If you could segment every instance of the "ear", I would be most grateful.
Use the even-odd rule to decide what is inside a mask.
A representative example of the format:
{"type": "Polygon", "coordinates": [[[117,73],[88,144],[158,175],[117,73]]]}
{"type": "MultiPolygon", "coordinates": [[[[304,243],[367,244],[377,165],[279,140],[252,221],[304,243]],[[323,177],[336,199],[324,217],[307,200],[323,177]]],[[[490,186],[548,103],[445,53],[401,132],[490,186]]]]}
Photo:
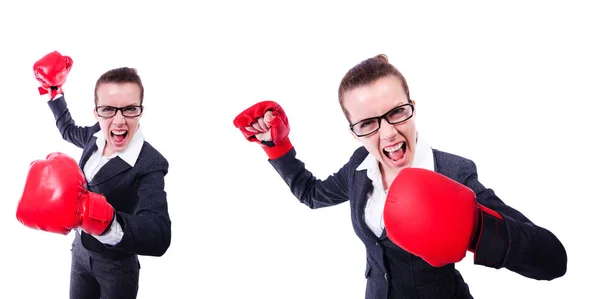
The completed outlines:
{"type": "Polygon", "coordinates": [[[139,104],[142,108],[142,111],[138,117],[138,120],[142,117],[145,109],[145,108],[141,103],[139,104]]]}
{"type": "Polygon", "coordinates": [[[416,105],[417,107],[416,102],[415,100],[411,98],[411,100],[413,104],[414,108],[414,112],[413,117],[416,117],[417,112],[416,105]]]}
{"type": "Polygon", "coordinates": [[[95,116],[96,121],[99,121],[99,117],[95,108],[92,110],[94,110],[93,112],[94,114],[94,118],[95,116]]]}

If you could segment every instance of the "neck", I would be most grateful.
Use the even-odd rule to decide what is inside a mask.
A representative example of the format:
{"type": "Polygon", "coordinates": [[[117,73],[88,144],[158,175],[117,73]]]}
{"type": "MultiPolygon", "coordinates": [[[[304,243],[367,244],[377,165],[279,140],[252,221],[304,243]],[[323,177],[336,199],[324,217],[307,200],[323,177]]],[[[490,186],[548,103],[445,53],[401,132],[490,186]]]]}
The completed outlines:
{"type": "Polygon", "coordinates": [[[113,150],[109,148],[108,144],[106,144],[104,148],[103,153],[102,155],[105,156],[109,156],[114,154],[114,151],[113,150]]]}
{"type": "Polygon", "coordinates": [[[389,189],[389,188],[396,177],[399,173],[401,169],[390,169],[385,167],[380,164],[379,166],[381,175],[382,175],[382,182],[385,190],[389,189]]]}

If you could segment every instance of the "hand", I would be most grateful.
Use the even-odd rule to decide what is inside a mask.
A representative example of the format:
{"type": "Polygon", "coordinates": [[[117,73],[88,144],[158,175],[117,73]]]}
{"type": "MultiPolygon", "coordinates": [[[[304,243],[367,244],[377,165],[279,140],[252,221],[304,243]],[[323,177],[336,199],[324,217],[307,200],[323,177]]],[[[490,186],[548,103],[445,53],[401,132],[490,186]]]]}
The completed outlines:
{"type": "Polygon", "coordinates": [[[87,184],[85,178],[76,161],[67,155],[60,153],[52,153],[47,156],[45,160],[37,160],[31,163],[23,193],[18,205],[16,216],[21,223],[30,228],[67,235],[72,229],[80,227],[88,234],[101,235],[110,227],[114,216],[114,210],[102,195],[87,190],[87,184]]]}
{"type": "Polygon", "coordinates": [[[35,78],[39,81],[41,85],[38,89],[40,95],[49,94],[52,101],[58,94],[63,94],[62,87],[66,80],[66,78],[70,71],[73,63],[72,59],[68,56],[62,56],[58,51],[53,51],[40,59],[34,63],[33,70],[35,78]]]}
{"type": "Polygon", "coordinates": [[[265,116],[260,117],[255,121],[250,124],[250,126],[245,127],[246,130],[256,134],[254,135],[260,142],[268,142],[274,140],[271,136],[271,123],[274,117],[273,112],[269,110],[263,115],[265,116]]]}
{"type": "Polygon", "coordinates": [[[264,101],[256,104],[245,110],[234,119],[234,126],[240,130],[248,141],[260,143],[270,159],[277,159],[290,151],[293,147],[288,137],[290,130],[286,114],[279,104],[271,101],[264,101]]]}

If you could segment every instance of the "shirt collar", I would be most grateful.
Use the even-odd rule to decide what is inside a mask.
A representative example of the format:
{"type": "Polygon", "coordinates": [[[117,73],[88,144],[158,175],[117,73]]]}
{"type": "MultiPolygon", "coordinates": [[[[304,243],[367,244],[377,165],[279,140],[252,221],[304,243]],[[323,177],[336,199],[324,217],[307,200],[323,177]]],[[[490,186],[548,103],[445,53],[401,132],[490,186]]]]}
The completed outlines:
{"type": "MultiPolygon", "coordinates": [[[[118,156],[132,167],[134,166],[138,158],[144,143],[144,138],[141,126],[138,125],[138,128],[132,139],[124,150],[120,152],[117,152],[109,157],[112,158],[118,156]]],[[[106,144],[105,136],[102,131],[98,131],[93,136],[97,138],[96,143],[99,152],[102,153],[106,144]]]]}
{"type": "MultiPolygon", "coordinates": [[[[420,133],[419,134],[415,152],[411,168],[421,168],[426,169],[431,171],[435,171],[434,166],[434,162],[433,151],[429,144],[424,140],[420,133]]],[[[357,168],[357,171],[363,170],[367,170],[368,177],[372,179],[373,174],[379,173],[379,163],[375,157],[369,153],[369,154],[357,168]]]]}

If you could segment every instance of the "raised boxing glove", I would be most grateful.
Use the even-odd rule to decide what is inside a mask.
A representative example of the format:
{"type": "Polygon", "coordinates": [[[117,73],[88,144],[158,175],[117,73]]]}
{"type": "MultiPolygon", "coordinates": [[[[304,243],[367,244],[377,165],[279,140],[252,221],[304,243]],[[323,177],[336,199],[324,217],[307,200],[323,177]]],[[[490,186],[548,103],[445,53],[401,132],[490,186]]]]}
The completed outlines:
{"type": "Polygon", "coordinates": [[[236,117],[233,122],[235,127],[239,129],[248,141],[260,143],[263,149],[271,160],[276,159],[284,155],[292,149],[292,145],[288,137],[290,130],[287,117],[281,106],[275,102],[271,101],[262,101],[252,106],[245,110],[236,117]],[[250,127],[252,123],[256,121],[259,117],[264,117],[266,112],[271,111],[273,118],[269,120],[265,119],[265,123],[270,126],[271,141],[262,141],[257,139],[254,133],[247,130],[246,127],[250,127]]]}
{"type": "Polygon", "coordinates": [[[34,77],[42,84],[38,89],[40,95],[49,94],[51,99],[53,99],[59,94],[63,94],[62,87],[66,80],[66,78],[70,71],[73,63],[72,59],[68,56],[63,56],[57,51],[53,51],[40,59],[34,63],[33,67],[34,77]]]}
{"type": "Polygon", "coordinates": [[[475,194],[471,189],[441,174],[424,169],[416,168],[407,168],[400,171],[389,189],[384,208],[384,221],[388,238],[397,245],[408,252],[420,257],[432,266],[440,267],[450,263],[460,262],[466,255],[467,251],[475,252],[478,244],[483,213],[502,219],[501,215],[490,209],[477,203],[475,194]]]}
{"type": "Polygon", "coordinates": [[[44,231],[67,235],[71,230],[79,227],[88,234],[101,235],[109,229],[114,217],[114,209],[106,200],[103,195],[88,191],[85,177],[74,159],[62,153],[51,153],[43,160],[37,160],[31,163],[23,193],[17,207],[16,218],[27,227],[44,231]]]}

